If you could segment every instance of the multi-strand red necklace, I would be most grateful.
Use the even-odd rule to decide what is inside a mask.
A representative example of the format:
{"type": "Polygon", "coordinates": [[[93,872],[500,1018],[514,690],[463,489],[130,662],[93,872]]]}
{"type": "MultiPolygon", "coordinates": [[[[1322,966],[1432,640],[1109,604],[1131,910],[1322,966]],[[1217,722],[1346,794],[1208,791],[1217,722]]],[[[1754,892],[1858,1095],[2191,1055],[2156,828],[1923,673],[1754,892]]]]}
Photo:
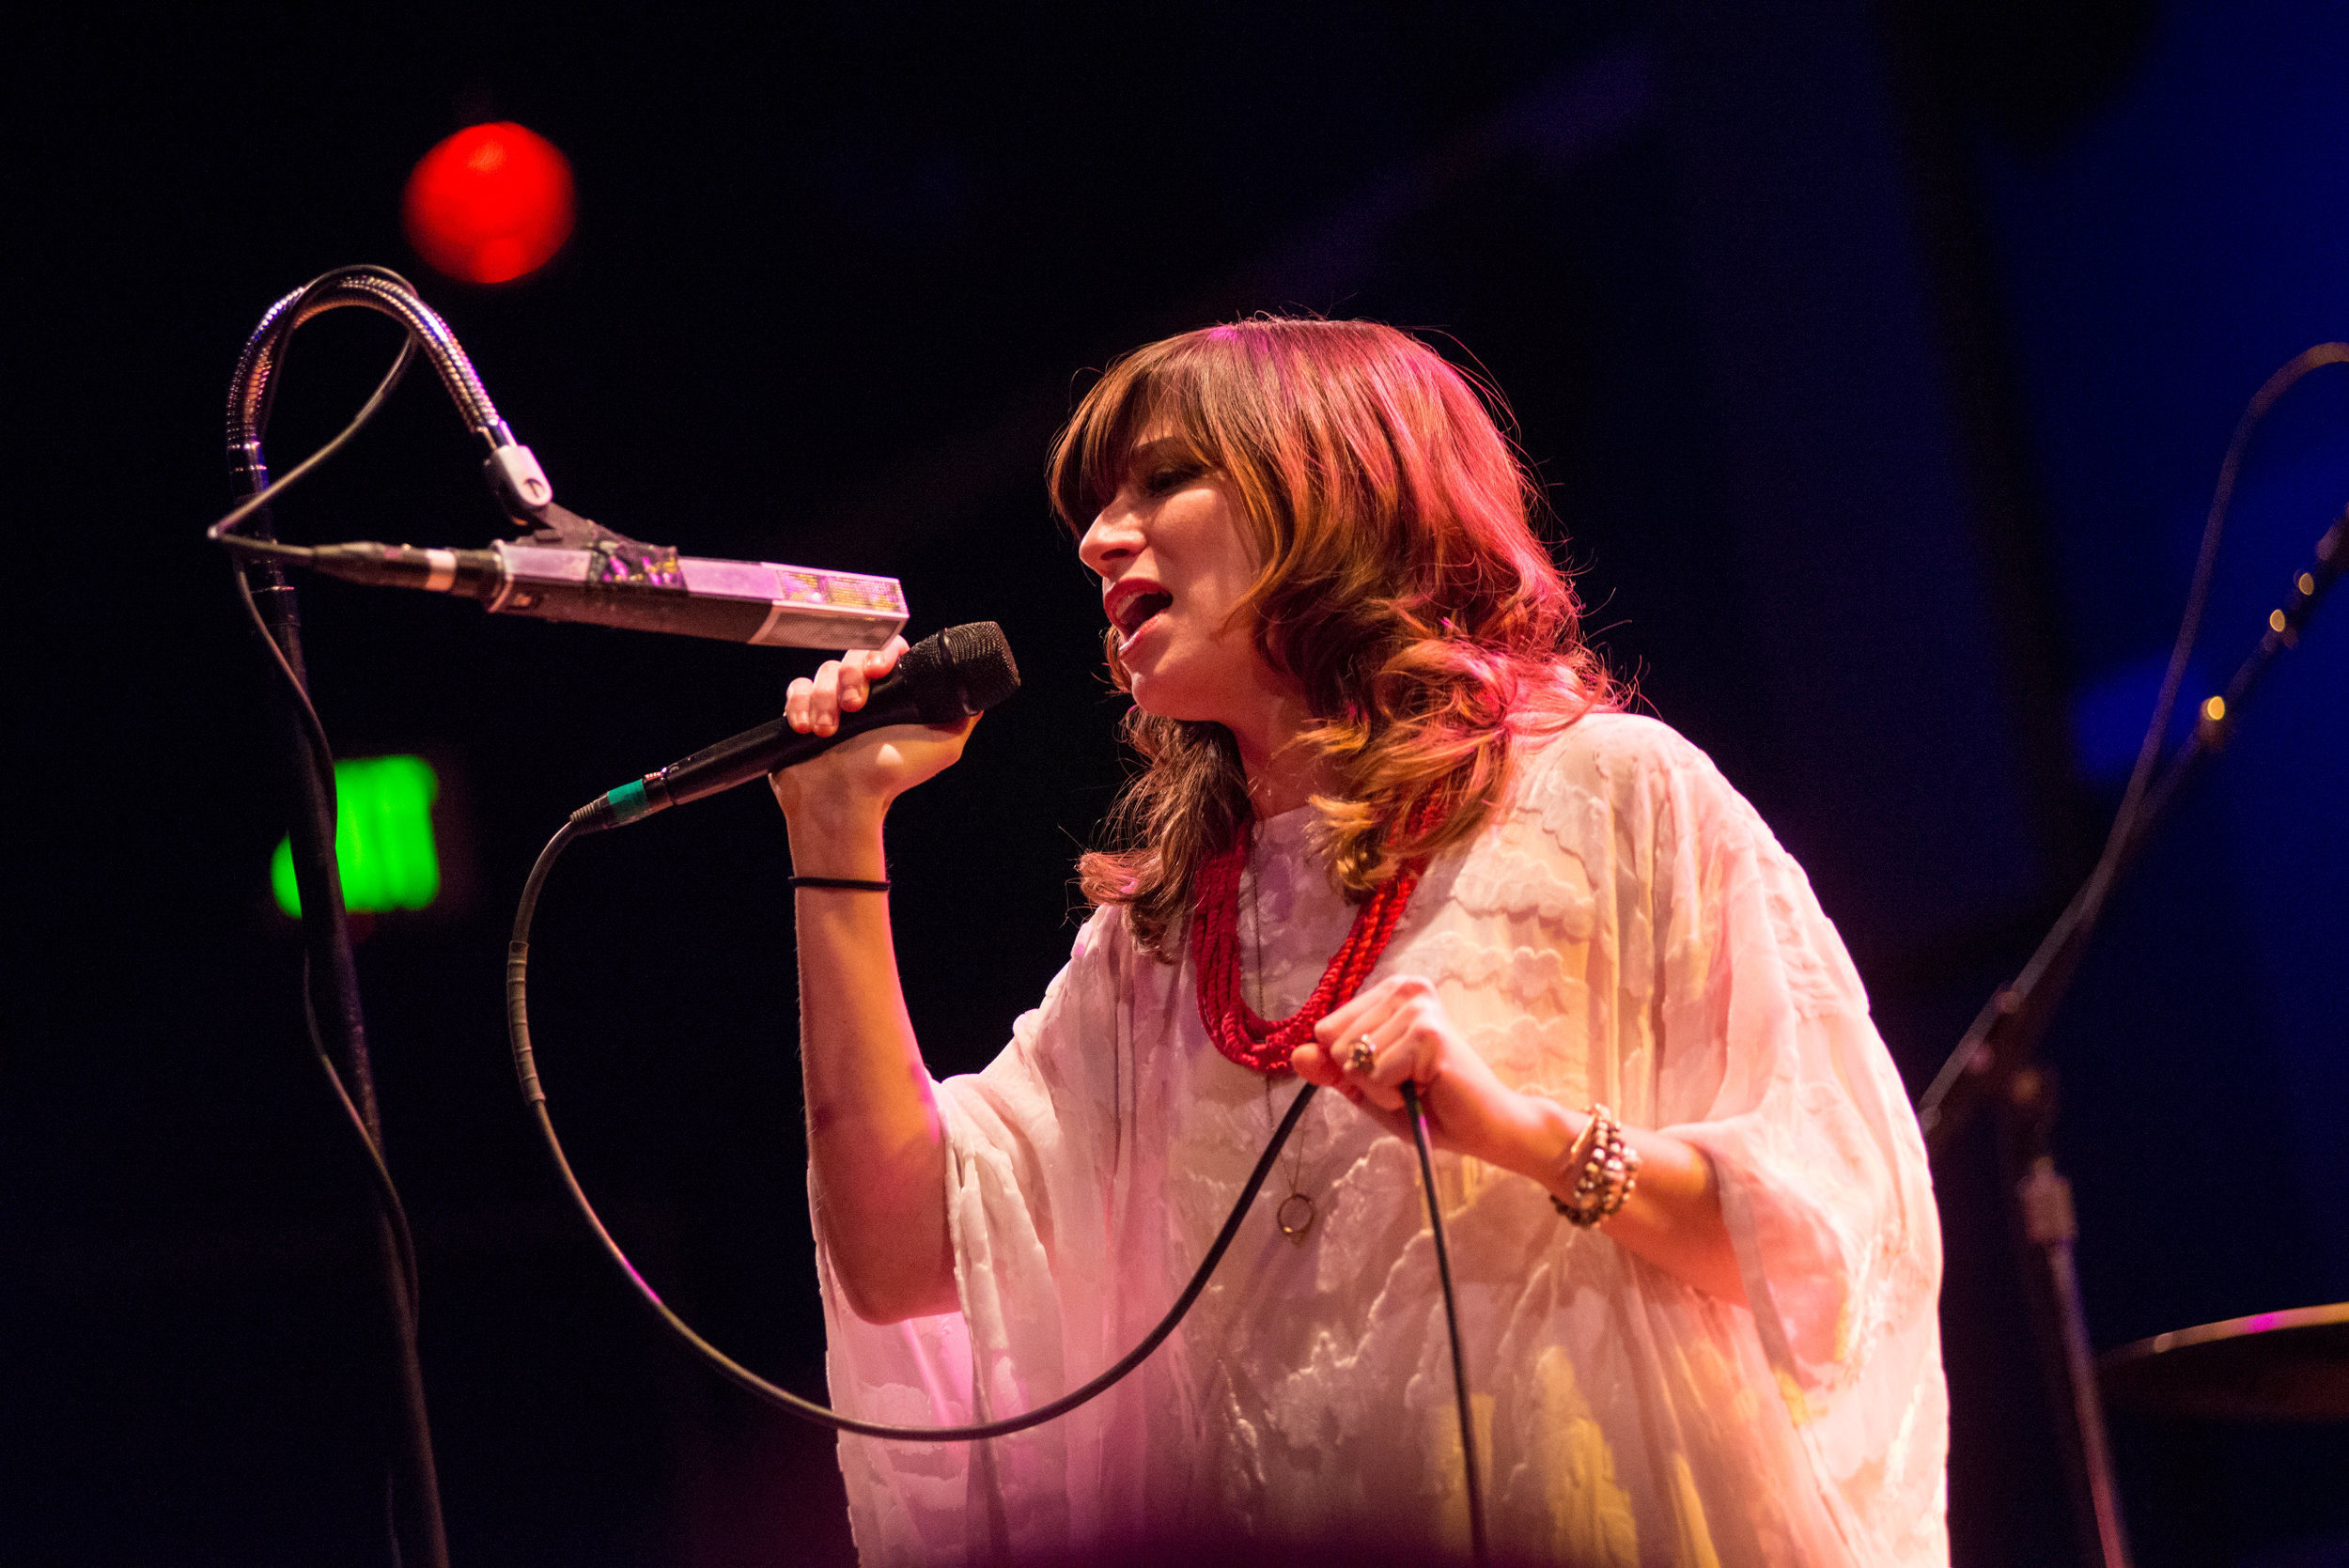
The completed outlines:
{"type": "MultiPolygon", "coordinates": [[[[1426,866],[1424,857],[1408,862],[1365,902],[1305,1005],[1287,1018],[1270,1021],[1258,1015],[1243,999],[1238,931],[1238,892],[1248,860],[1251,830],[1245,828],[1227,847],[1202,863],[1195,879],[1192,932],[1199,1013],[1210,1038],[1226,1058],[1268,1076],[1286,1072],[1296,1047],[1311,1038],[1317,1023],[1354,996],[1387,947],[1426,866]]],[[[1432,798],[1412,814],[1409,831],[1419,831],[1432,814],[1432,798]]]]}

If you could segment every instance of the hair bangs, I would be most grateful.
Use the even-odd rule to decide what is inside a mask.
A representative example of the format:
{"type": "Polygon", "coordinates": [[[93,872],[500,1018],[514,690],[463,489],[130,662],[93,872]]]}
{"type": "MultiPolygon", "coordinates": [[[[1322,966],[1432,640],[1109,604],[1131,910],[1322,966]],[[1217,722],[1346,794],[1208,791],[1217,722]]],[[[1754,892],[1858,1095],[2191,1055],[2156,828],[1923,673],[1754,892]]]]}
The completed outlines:
{"type": "Polygon", "coordinates": [[[1134,450],[1155,425],[1172,423],[1167,434],[1180,438],[1199,461],[1220,469],[1228,467],[1229,453],[1214,410],[1228,395],[1219,396],[1218,380],[1231,379],[1232,367],[1203,344],[1179,338],[1134,350],[1115,360],[1084,396],[1055,442],[1047,474],[1053,510],[1065,527],[1079,537],[1126,482],[1134,450]]]}

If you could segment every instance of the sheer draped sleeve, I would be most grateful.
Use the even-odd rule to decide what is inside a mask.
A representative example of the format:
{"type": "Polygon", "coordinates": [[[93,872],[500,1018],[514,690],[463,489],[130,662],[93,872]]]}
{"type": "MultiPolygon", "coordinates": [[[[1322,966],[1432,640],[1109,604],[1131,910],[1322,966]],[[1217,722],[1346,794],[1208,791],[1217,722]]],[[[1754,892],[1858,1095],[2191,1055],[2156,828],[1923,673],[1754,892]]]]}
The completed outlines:
{"type": "Polygon", "coordinates": [[[1941,1497],[1947,1409],[1938,1346],[1939,1233],[1923,1145],[1901,1082],[1869,1017],[1864,987],[1800,869],[1702,753],[1651,722],[1615,716],[1600,728],[1631,734],[1561,753],[1563,797],[1607,803],[1618,905],[1612,924],[1656,964],[1655,1125],[1700,1148],[1712,1161],[1750,1309],[1750,1327],[1830,1514],[1857,1560],[1906,1562],[1945,1559],[1941,1497]]]}

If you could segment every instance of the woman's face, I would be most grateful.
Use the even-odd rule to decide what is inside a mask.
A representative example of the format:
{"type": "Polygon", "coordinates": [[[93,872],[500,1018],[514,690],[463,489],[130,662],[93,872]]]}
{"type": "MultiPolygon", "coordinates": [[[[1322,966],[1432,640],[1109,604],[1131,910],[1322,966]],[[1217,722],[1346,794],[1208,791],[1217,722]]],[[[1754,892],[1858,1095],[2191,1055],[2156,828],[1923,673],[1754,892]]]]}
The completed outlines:
{"type": "Polygon", "coordinates": [[[1292,684],[1279,679],[1255,647],[1249,620],[1231,615],[1252,583],[1258,567],[1236,494],[1226,478],[1202,466],[1180,439],[1148,430],[1131,452],[1124,483],[1081,536],[1080,557],[1102,580],[1104,611],[1120,635],[1119,650],[1137,706],[1157,716],[1224,722],[1248,750],[1292,684]]]}

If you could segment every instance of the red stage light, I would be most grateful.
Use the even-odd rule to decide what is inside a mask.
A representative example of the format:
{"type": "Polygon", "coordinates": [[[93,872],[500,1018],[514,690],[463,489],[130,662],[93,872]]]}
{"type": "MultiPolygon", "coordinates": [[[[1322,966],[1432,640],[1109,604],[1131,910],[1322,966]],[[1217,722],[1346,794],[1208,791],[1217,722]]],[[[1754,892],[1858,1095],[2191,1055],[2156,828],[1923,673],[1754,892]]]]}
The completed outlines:
{"type": "Polygon", "coordinates": [[[574,221],[574,188],[568,163],[552,143],[516,123],[499,122],[473,126],[439,143],[419,161],[407,182],[403,201],[403,225],[410,241],[430,266],[452,276],[482,285],[506,282],[534,272],[552,257],[569,236],[574,221]]]}

